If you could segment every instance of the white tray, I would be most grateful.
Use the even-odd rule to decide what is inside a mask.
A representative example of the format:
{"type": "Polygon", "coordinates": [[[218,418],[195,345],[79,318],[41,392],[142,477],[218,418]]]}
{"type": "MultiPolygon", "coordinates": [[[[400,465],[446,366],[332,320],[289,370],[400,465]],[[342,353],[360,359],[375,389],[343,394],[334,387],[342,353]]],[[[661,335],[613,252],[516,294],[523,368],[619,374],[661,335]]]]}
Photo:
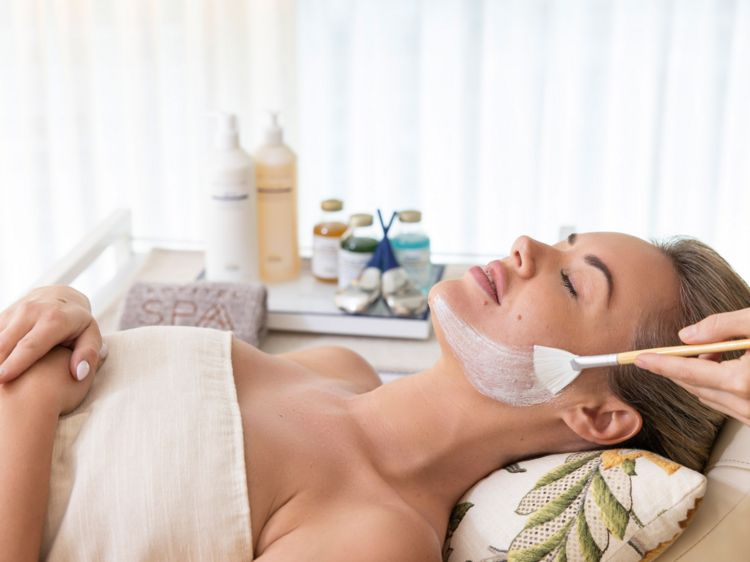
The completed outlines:
{"type": "MultiPolygon", "coordinates": [[[[267,326],[271,330],[314,333],[413,339],[429,339],[431,332],[430,310],[415,318],[406,318],[393,316],[382,299],[361,315],[349,315],[337,309],[334,303],[334,295],[338,287],[336,283],[328,283],[317,280],[311,273],[309,259],[303,257],[301,275],[297,278],[287,282],[265,283],[268,291],[268,315],[267,326]]],[[[443,264],[433,264],[431,286],[442,278],[445,268],[443,264]]],[[[203,272],[199,275],[198,280],[204,276],[203,272]]]]}

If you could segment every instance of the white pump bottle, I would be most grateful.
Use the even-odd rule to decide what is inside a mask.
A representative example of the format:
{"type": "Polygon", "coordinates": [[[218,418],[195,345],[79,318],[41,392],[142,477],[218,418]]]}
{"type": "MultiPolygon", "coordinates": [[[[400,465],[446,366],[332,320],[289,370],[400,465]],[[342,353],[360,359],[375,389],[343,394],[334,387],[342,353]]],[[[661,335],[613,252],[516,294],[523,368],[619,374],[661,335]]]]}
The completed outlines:
{"type": "Polygon", "coordinates": [[[236,117],[231,113],[213,112],[208,115],[214,117],[217,123],[213,139],[213,149],[207,157],[205,174],[208,199],[206,209],[206,280],[211,281],[242,282],[257,282],[259,278],[256,199],[255,194],[255,166],[252,158],[240,148],[239,143],[236,117]]]}

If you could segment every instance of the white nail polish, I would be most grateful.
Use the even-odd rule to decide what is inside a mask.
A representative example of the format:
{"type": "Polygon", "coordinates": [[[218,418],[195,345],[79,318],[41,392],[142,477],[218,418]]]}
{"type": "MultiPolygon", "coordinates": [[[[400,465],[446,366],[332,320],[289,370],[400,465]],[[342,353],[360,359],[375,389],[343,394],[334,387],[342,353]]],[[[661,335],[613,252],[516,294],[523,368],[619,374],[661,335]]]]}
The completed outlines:
{"type": "Polygon", "coordinates": [[[88,362],[84,360],[79,363],[76,372],[77,378],[79,381],[84,379],[88,375],[90,368],[88,362]]]}
{"type": "Polygon", "coordinates": [[[106,357],[108,353],[108,348],[106,344],[107,343],[103,343],[99,353],[100,360],[104,360],[106,357]]]}

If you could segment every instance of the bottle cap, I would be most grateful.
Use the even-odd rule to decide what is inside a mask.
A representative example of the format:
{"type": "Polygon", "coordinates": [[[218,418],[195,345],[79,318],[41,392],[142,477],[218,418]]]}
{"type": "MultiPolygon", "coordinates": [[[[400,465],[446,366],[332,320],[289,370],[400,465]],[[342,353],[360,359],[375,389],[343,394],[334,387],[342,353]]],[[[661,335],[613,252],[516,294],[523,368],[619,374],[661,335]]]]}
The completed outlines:
{"type": "Polygon", "coordinates": [[[225,112],[216,111],[207,113],[208,116],[216,119],[216,126],[214,131],[213,142],[214,148],[219,149],[231,149],[239,147],[238,139],[237,120],[236,115],[225,112]]]}
{"type": "Polygon", "coordinates": [[[422,215],[420,211],[412,210],[408,210],[406,211],[402,211],[398,214],[400,222],[405,223],[416,223],[421,222],[422,215]]]}
{"type": "Polygon", "coordinates": [[[269,110],[270,122],[265,131],[265,140],[267,144],[281,144],[283,139],[283,132],[278,123],[278,111],[273,111],[269,110]]]}
{"type": "Polygon", "coordinates": [[[331,200],[326,200],[321,203],[322,210],[327,211],[341,211],[343,208],[343,201],[335,199],[329,199],[331,200]]]}
{"type": "Polygon", "coordinates": [[[350,216],[349,223],[350,227],[360,227],[371,226],[373,223],[373,216],[370,214],[366,214],[354,214],[350,216]]]}

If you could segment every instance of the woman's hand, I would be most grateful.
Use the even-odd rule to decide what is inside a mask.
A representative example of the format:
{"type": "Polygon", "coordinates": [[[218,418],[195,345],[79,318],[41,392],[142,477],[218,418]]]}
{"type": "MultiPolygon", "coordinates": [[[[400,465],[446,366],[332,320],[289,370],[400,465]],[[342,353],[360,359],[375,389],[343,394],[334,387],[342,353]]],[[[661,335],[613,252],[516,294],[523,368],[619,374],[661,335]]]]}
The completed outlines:
{"type": "MultiPolygon", "coordinates": [[[[697,359],[665,356],[654,354],[644,354],[637,357],[634,363],[639,367],[669,378],[700,398],[703,403],[719,411],[736,418],[750,427],[750,349],[739,359],[717,363],[720,354],[704,355],[697,359]]],[[[685,344],[713,343],[740,337],[750,337],[750,308],[738,311],[713,315],[692,326],[687,327],[680,331],[680,337],[685,344]]]]}
{"type": "Polygon", "coordinates": [[[93,383],[95,377],[88,377],[81,381],[75,380],[69,376],[67,372],[72,350],[61,346],[55,346],[18,378],[0,387],[0,396],[7,400],[7,395],[14,396],[32,401],[36,404],[43,404],[58,415],[64,415],[72,411],[82,403],[93,383]]]}
{"type": "Polygon", "coordinates": [[[57,344],[73,349],[69,364],[69,370],[74,379],[81,380],[87,376],[91,370],[96,371],[107,354],[98,326],[91,313],[89,300],[82,293],[68,286],[58,285],[34,289],[0,314],[0,384],[10,382],[19,376],[57,344]]]}

